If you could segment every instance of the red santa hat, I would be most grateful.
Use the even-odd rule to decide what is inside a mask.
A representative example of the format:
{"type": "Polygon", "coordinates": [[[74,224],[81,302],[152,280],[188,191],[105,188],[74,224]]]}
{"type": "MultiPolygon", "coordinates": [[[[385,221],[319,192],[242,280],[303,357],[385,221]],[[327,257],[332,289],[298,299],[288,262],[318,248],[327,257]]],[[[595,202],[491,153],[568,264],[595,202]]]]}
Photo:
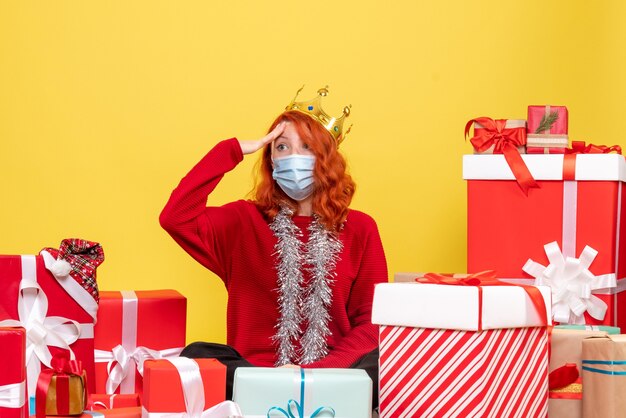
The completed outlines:
{"type": "Polygon", "coordinates": [[[98,303],[99,297],[98,288],[96,280],[96,269],[104,260],[104,253],[101,244],[81,239],[64,239],[61,243],[59,249],[51,248],[45,248],[41,251],[48,251],[56,260],[49,270],[56,276],[67,276],[68,274],[90,293],[98,303]]]}

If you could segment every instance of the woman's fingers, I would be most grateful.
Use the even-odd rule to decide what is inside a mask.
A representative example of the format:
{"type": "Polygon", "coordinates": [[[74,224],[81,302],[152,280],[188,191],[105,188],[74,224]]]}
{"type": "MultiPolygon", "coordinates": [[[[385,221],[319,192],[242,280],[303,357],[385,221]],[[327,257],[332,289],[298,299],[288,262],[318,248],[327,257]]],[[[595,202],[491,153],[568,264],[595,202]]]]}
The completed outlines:
{"type": "Polygon", "coordinates": [[[285,128],[285,122],[281,122],[269,133],[262,138],[258,140],[244,141],[240,140],[239,142],[244,155],[253,153],[264,147],[266,144],[271,142],[280,136],[283,132],[285,128]]]}

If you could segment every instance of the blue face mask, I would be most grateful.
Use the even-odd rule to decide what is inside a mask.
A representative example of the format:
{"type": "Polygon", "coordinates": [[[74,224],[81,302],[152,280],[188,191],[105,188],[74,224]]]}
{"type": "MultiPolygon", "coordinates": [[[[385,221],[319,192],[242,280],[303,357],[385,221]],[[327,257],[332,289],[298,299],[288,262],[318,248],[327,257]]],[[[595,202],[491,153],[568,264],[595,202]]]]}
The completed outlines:
{"type": "Polygon", "coordinates": [[[297,201],[303,200],[312,194],[314,187],[314,179],[313,174],[315,163],[315,156],[307,155],[292,154],[288,156],[274,159],[273,177],[283,191],[291,198],[297,201]]]}

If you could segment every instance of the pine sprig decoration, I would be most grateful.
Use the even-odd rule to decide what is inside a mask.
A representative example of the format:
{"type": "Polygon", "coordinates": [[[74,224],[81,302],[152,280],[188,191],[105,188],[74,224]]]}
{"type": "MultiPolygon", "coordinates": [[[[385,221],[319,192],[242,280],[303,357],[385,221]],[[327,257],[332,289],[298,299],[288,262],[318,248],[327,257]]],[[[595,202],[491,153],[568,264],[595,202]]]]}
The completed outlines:
{"type": "Polygon", "coordinates": [[[559,114],[558,116],[558,111],[553,111],[548,114],[544,114],[544,115],[541,120],[539,125],[534,132],[536,134],[542,133],[544,131],[549,131],[554,123],[558,120],[559,114]]]}

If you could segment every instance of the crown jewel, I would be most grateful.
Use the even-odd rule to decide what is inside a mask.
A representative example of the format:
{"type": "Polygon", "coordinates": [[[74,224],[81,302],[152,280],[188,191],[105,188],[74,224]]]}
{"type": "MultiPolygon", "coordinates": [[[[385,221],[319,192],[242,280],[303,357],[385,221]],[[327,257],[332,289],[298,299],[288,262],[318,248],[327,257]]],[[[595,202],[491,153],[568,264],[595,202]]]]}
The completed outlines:
{"type": "Polygon", "coordinates": [[[303,85],[297,92],[295,96],[285,110],[295,110],[307,114],[322,124],[325,128],[337,142],[337,147],[345,138],[351,129],[351,125],[344,133],[343,129],[344,119],[350,115],[351,105],[344,107],[341,116],[337,118],[329,116],[321,107],[321,98],[328,96],[328,86],[318,90],[318,95],[311,100],[299,102],[295,101],[304,87],[303,85]]]}

